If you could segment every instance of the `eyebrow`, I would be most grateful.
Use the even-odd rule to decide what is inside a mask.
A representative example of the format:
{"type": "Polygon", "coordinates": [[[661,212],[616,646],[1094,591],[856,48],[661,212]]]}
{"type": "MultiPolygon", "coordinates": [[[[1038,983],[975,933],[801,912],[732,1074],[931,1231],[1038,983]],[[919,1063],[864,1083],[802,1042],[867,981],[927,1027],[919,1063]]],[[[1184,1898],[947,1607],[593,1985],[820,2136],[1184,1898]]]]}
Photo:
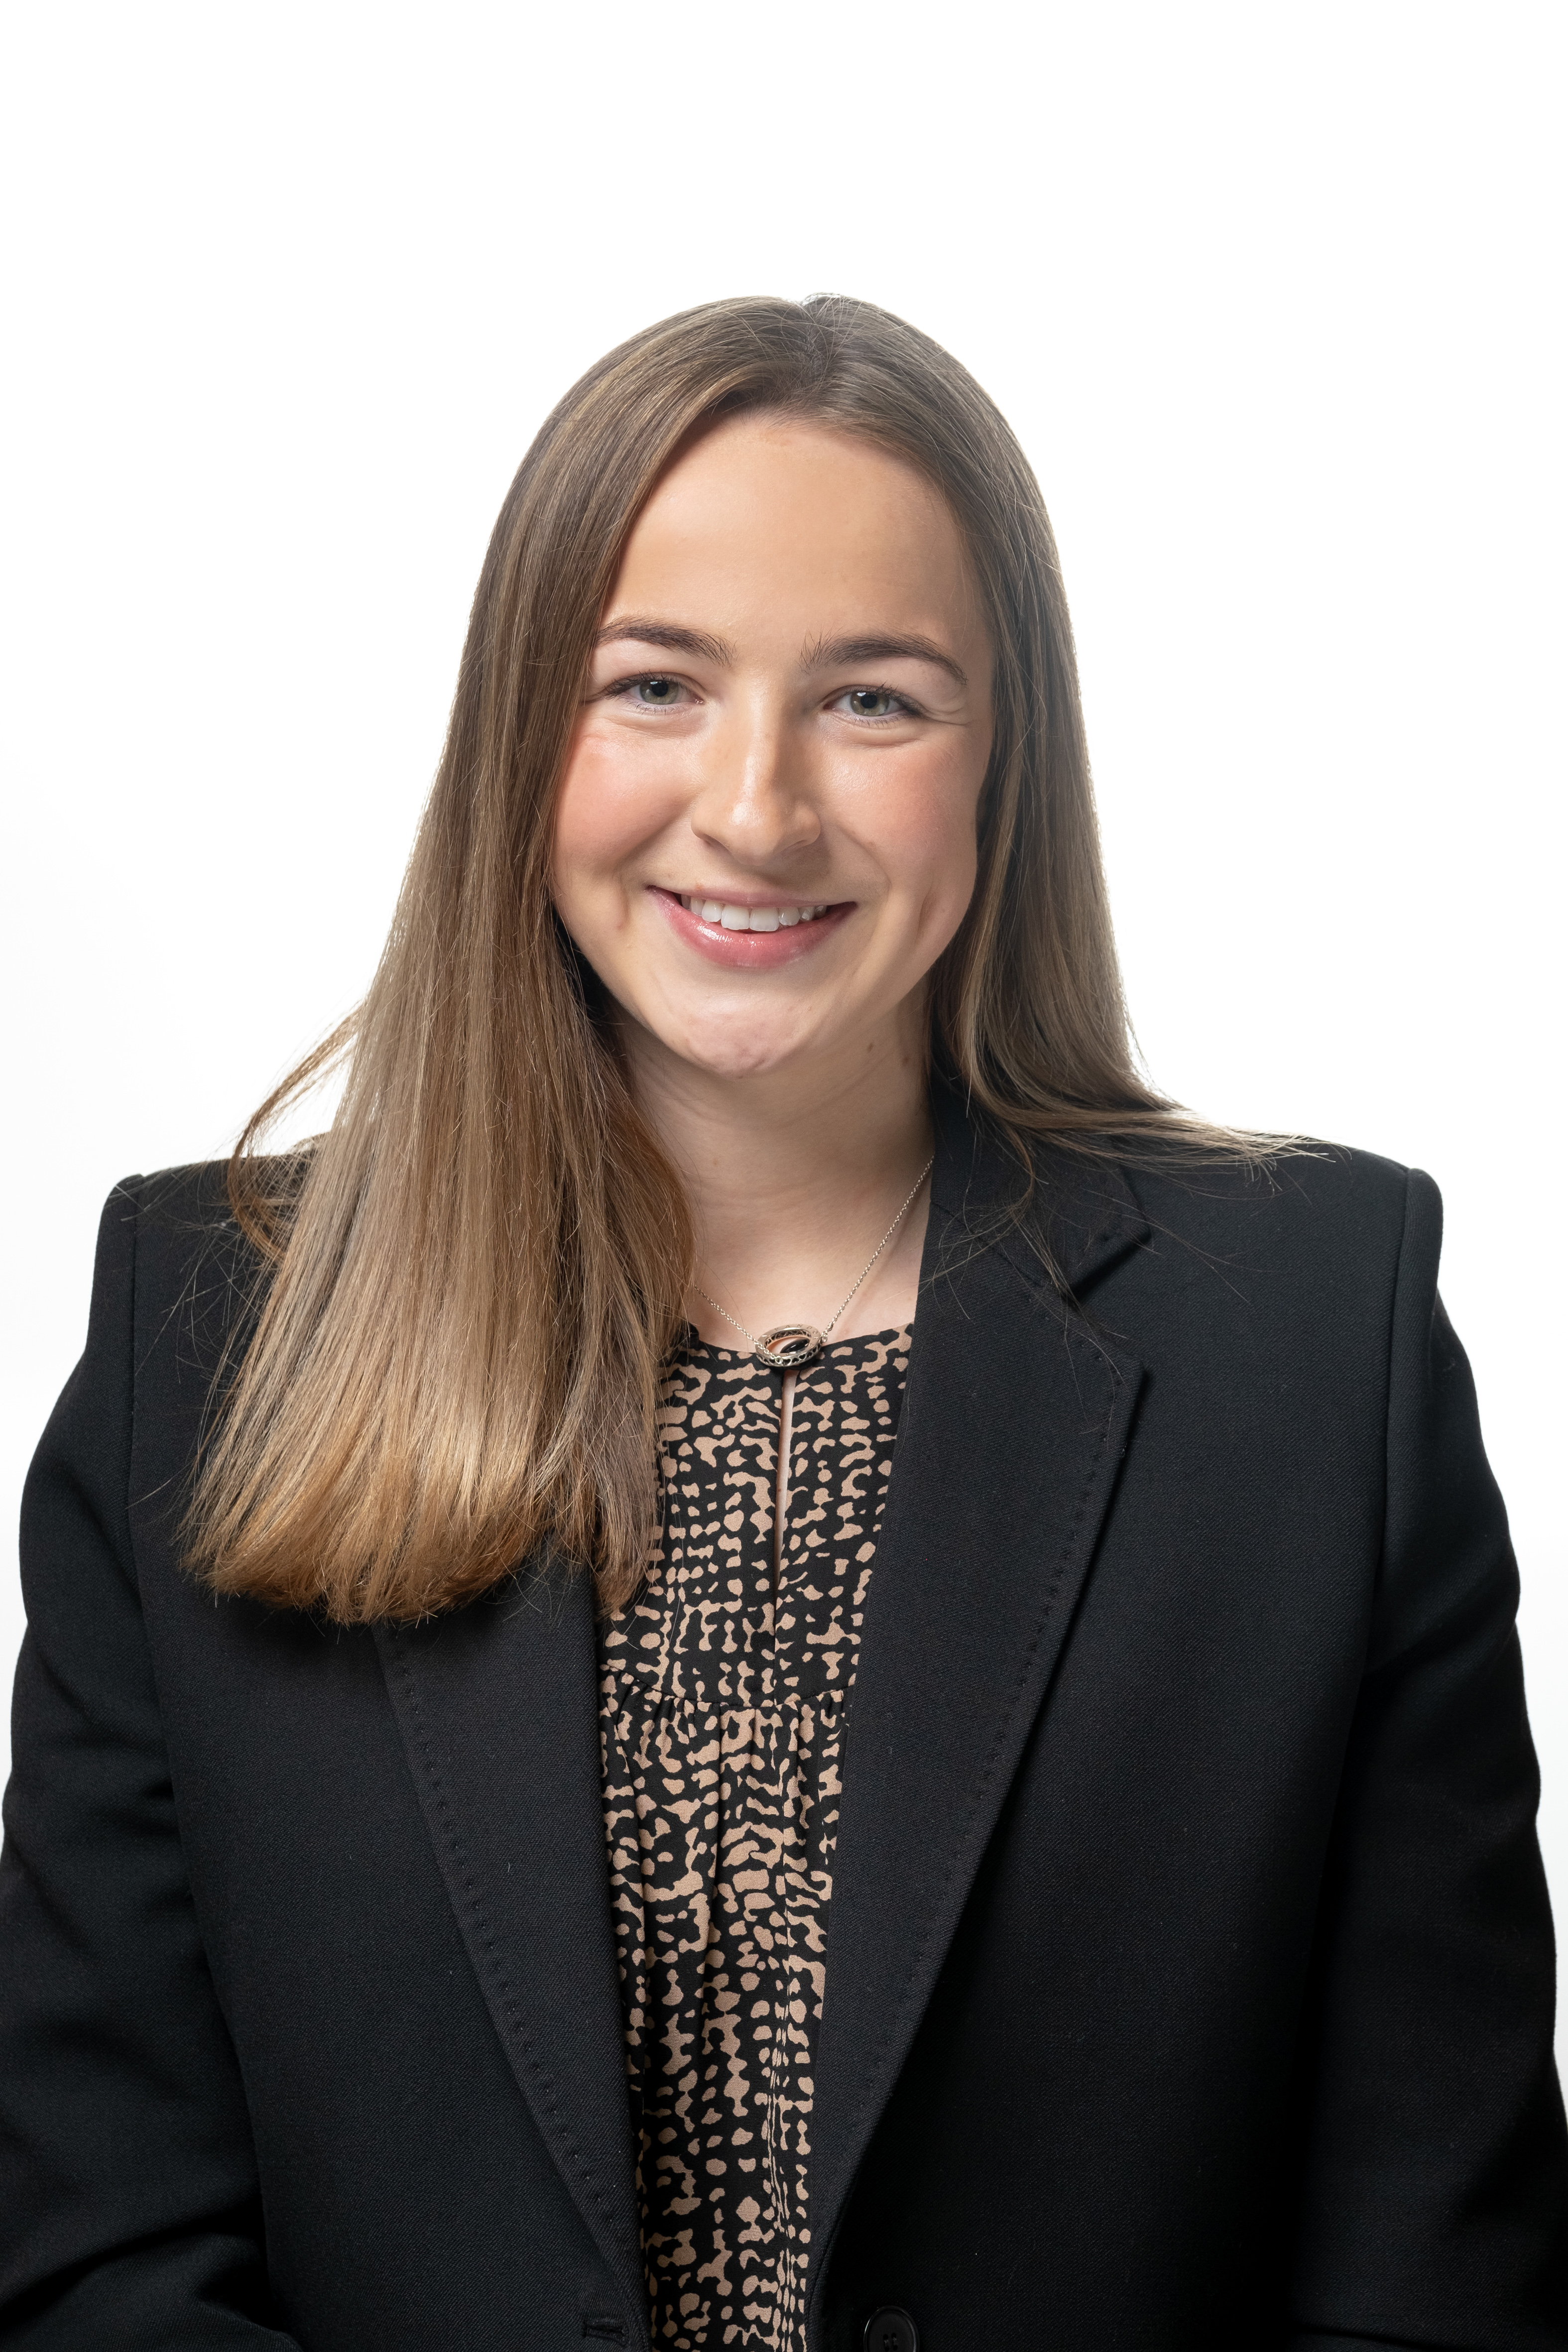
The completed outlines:
{"type": "Polygon", "coordinates": [[[935,642],[921,635],[875,634],[817,641],[806,649],[805,663],[809,668],[834,667],[893,659],[916,659],[942,668],[962,688],[969,684],[964,671],[956,659],[935,642]]]}
{"type": "Polygon", "coordinates": [[[733,666],[733,649],[721,638],[696,630],[640,616],[631,616],[616,621],[598,630],[593,642],[595,648],[613,643],[633,641],[704,659],[722,667],[733,666]]]}
{"type": "MultiPolygon", "coordinates": [[[[957,660],[932,640],[920,635],[882,633],[814,641],[805,649],[803,666],[811,670],[902,658],[919,660],[944,669],[961,688],[968,686],[966,674],[957,660]]],[[[599,629],[593,641],[595,648],[615,643],[635,642],[710,661],[721,667],[733,667],[734,650],[722,637],[649,617],[633,615],[619,619],[599,629]]]]}

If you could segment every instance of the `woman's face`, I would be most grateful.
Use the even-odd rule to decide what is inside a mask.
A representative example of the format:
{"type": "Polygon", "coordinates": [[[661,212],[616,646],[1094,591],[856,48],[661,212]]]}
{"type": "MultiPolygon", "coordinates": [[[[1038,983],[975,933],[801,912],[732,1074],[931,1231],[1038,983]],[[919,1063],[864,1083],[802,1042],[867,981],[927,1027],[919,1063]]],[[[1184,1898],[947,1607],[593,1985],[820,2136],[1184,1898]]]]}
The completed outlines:
{"type": "Polygon", "coordinates": [[[672,467],[637,521],[603,619],[557,808],[552,890],[563,922],[636,1029],[688,1064],[721,1077],[746,1077],[847,1048],[896,1016],[915,1027],[923,1017],[924,979],[960,922],[974,885],[976,811],[991,745],[991,646],[961,539],[949,508],[915,471],[868,443],[814,425],[757,415],[716,427],[672,467]]]}

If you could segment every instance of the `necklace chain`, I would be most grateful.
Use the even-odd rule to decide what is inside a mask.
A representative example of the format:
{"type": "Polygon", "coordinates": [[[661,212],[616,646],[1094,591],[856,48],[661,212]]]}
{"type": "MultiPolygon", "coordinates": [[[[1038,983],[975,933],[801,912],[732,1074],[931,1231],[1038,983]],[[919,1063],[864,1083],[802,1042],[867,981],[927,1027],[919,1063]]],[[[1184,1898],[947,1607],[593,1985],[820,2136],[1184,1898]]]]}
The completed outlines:
{"type": "Polygon", "coordinates": [[[814,1359],[848,1307],[887,1245],[891,1241],[934,1164],[934,1153],[927,1161],[889,1227],[832,1318],[820,1331],[805,1324],[784,1324],[763,1335],[755,1335],[700,1286],[696,1286],[699,1295],[750,1342],[761,1360],[781,1370],[814,1359]],[[792,1332],[806,1335],[800,1345],[773,1353],[767,1343],[779,1335],[792,1332]]]}

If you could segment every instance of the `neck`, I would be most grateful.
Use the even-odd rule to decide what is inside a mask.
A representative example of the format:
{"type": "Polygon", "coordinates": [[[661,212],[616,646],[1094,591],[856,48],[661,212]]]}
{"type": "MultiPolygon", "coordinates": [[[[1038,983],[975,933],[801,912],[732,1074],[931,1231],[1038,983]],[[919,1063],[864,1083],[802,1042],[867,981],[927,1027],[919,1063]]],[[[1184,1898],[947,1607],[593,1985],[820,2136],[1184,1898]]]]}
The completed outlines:
{"type": "MultiPolygon", "coordinates": [[[[745,1341],[700,1295],[706,1290],[753,1333],[795,1317],[825,1327],[875,1248],[931,1154],[923,1006],[901,1006],[873,1032],[799,1066],[736,1076],[717,1076],[671,1054],[644,1030],[629,1031],[625,1041],[638,1103],[681,1177],[691,1207],[697,1241],[697,1283],[689,1315],[704,1337],[742,1349],[745,1341]]],[[[831,1336],[839,1339],[903,1323],[912,1315],[926,1211],[922,1191],[831,1336]]]]}

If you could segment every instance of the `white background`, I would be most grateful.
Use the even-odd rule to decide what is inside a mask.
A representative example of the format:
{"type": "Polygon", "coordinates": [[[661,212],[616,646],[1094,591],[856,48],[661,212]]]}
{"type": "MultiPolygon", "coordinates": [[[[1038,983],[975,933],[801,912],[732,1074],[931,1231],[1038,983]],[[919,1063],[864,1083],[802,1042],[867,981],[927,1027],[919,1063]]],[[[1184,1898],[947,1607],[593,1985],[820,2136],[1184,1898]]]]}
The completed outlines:
{"type": "MultiPolygon", "coordinates": [[[[1568,1911],[1568,1587],[1563,1528],[1561,921],[1565,507],[1561,140],[1568,13],[1554,5],[1030,5],[740,7],[76,5],[12,5],[3,38],[5,777],[4,1506],[9,1528],[27,1454],[81,1343],[97,1207],[117,1176],[218,1151],[287,1064],[353,1003],[372,969],[440,740],[468,601],[494,510],[542,415],[586,363],[628,331],[726,292],[854,291],[909,316],[965,360],[1020,431],[1056,520],[1076,623],[1121,946],[1143,1053],[1158,1083],[1215,1118],[1347,1140],[1430,1169],[1448,1202],[1445,1291],[1477,1367],[1487,1439],[1512,1508],[1522,1564],[1527,1672],[1546,1780],[1542,1826],[1561,1916],[1568,1911]]],[[[9,1568],[0,1597],[4,1663],[22,1629],[9,1568]]]]}

